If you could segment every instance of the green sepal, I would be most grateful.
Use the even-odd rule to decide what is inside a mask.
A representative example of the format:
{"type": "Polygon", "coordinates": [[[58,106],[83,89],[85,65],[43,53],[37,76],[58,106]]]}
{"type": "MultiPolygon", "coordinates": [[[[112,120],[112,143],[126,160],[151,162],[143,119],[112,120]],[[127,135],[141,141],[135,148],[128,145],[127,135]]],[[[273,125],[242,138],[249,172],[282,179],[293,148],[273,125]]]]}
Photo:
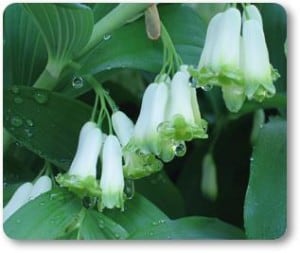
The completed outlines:
{"type": "Polygon", "coordinates": [[[77,176],[78,175],[63,174],[59,173],[55,178],[59,185],[66,188],[70,191],[74,193],[81,198],[86,197],[101,197],[101,190],[99,184],[96,179],[96,178],[92,176],[88,176],[84,178],[77,176]]]}
{"type": "Polygon", "coordinates": [[[189,141],[195,138],[198,138],[203,139],[208,137],[207,132],[206,134],[207,128],[207,123],[205,120],[201,119],[201,121],[197,124],[191,124],[186,121],[182,115],[178,114],[174,115],[170,121],[165,121],[160,124],[158,128],[158,130],[159,134],[162,139],[163,140],[167,139],[171,139],[178,142],[179,141],[189,141]]]}
{"type": "Polygon", "coordinates": [[[120,208],[122,212],[123,210],[124,212],[124,204],[126,196],[123,191],[110,191],[105,194],[102,194],[102,198],[98,200],[97,207],[100,212],[102,212],[104,208],[110,208],[108,209],[115,208],[120,208]]]}
{"type": "Polygon", "coordinates": [[[125,162],[125,164],[123,168],[124,177],[130,179],[137,179],[145,177],[150,175],[159,171],[163,168],[163,163],[155,157],[155,155],[151,153],[147,154],[146,154],[142,152],[137,148],[133,146],[129,143],[129,145],[125,146],[123,150],[123,155],[125,162]]]}

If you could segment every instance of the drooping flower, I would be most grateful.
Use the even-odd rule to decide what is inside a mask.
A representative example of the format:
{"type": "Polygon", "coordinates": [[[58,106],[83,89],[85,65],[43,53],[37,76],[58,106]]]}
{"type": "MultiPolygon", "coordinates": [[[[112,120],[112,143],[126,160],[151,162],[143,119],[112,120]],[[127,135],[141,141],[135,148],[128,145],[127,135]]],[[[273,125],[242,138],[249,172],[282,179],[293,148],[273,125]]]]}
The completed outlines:
{"type": "Polygon", "coordinates": [[[22,184],[15,192],[12,197],[6,205],[3,210],[3,220],[4,222],[20,208],[24,205],[29,201],[29,197],[33,187],[32,183],[27,182],[27,183],[22,184]]]}
{"type": "Polygon", "coordinates": [[[52,183],[51,179],[48,176],[44,175],[46,176],[41,176],[34,184],[31,192],[29,196],[29,199],[32,200],[39,196],[40,195],[51,190],[52,188],[52,183]]]}
{"type": "Polygon", "coordinates": [[[261,102],[265,97],[270,97],[274,95],[276,91],[273,81],[279,77],[278,73],[272,67],[269,60],[269,56],[264,34],[261,18],[259,12],[256,8],[252,6],[248,6],[244,13],[245,19],[243,23],[242,46],[241,65],[243,70],[245,86],[245,93],[249,100],[254,99],[261,102]]]}
{"type": "Polygon", "coordinates": [[[240,12],[235,8],[228,8],[225,12],[219,13],[213,17],[208,26],[205,43],[199,63],[198,81],[200,86],[211,85],[217,85],[221,86],[233,84],[242,84],[242,77],[240,67],[240,42],[241,20],[240,12]]]}
{"type": "Polygon", "coordinates": [[[162,151],[159,157],[163,160],[168,161],[172,160],[175,155],[182,156],[185,152],[185,145],[184,141],[189,141],[195,138],[208,138],[206,133],[207,123],[201,117],[195,88],[192,88],[189,82],[190,75],[187,70],[187,66],[181,66],[180,70],[173,77],[172,81],[169,85],[169,94],[166,112],[165,121],[159,125],[158,129],[161,140],[162,151]]]}
{"type": "Polygon", "coordinates": [[[102,133],[100,129],[96,127],[96,124],[92,122],[88,122],[83,125],[79,135],[79,140],[77,150],[69,170],[68,173],[63,175],[59,174],[56,178],[57,181],[61,186],[66,187],[77,194],[81,197],[88,196],[100,196],[101,193],[96,180],[97,166],[98,157],[100,153],[102,144],[102,133]]]}
{"type": "Polygon", "coordinates": [[[104,144],[103,148],[102,165],[102,169],[100,183],[100,187],[102,192],[102,196],[98,206],[101,211],[105,207],[110,209],[115,207],[119,208],[124,209],[124,183],[122,163],[122,152],[121,147],[119,141],[117,137],[113,135],[108,135],[104,144]]]}
{"type": "Polygon", "coordinates": [[[168,95],[168,86],[163,82],[158,83],[153,83],[148,86],[144,93],[140,113],[134,128],[133,136],[128,144],[132,150],[138,150],[143,153],[146,154],[152,153],[158,156],[161,152],[160,139],[157,129],[160,123],[164,122],[165,116],[165,111],[167,103],[168,95]]]}
{"type": "Polygon", "coordinates": [[[152,153],[145,153],[141,152],[136,148],[131,148],[127,145],[133,135],[134,129],[134,124],[130,118],[124,113],[120,111],[116,111],[112,116],[112,124],[115,132],[120,141],[121,145],[123,148],[122,150],[125,163],[123,166],[124,177],[131,179],[135,179],[147,176],[162,169],[163,165],[152,153]]]}

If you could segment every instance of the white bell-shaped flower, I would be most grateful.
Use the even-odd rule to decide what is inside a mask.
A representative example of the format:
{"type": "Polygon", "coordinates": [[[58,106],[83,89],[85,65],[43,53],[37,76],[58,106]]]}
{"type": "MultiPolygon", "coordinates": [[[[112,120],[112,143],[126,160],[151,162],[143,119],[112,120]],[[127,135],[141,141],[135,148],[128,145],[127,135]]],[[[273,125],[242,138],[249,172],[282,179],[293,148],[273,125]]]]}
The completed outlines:
{"type": "Polygon", "coordinates": [[[267,47],[262,26],[256,19],[247,20],[243,23],[242,46],[242,65],[244,77],[245,85],[245,91],[248,99],[255,99],[261,101],[267,96],[271,96],[275,94],[275,88],[273,84],[272,67],[269,60],[269,56],[267,47]]]}
{"type": "Polygon", "coordinates": [[[83,126],[80,131],[78,144],[76,153],[70,167],[68,173],[63,175],[59,174],[56,178],[57,181],[61,186],[66,187],[77,194],[81,197],[88,196],[100,196],[100,190],[96,181],[97,165],[98,158],[101,151],[102,143],[102,133],[95,123],[91,122],[86,122],[83,126]]]}
{"type": "Polygon", "coordinates": [[[34,183],[33,188],[29,196],[29,199],[32,200],[39,196],[40,195],[51,190],[52,188],[52,182],[50,178],[49,177],[45,175],[46,176],[42,176],[34,183]]]}
{"type": "Polygon", "coordinates": [[[3,210],[3,220],[4,222],[20,208],[29,201],[29,197],[33,187],[32,183],[27,182],[27,183],[22,184],[15,192],[12,197],[6,205],[3,210]]]}
{"type": "Polygon", "coordinates": [[[102,193],[101,200],[99,204],[99,209],[102,210],[106,207],[111,209],[115,207],[119,208],[124,209],[124,183],[122,163],[122,152],[121,147],[119,141],[117,137],[113,135],[108,135],[104,144],[103,149],[102,166],[102,170],[100,182],[100,186],[102,193]]]}
{"type": "Polygon", "coordinates": [[[131,140],[131,146],[135,147],[144,153],[152,153],[158,156],[161,150],[159,136],[157,131],[159,124],[163,122],[165,118],[165,112],[167,103],[168,95],[168,89],[167,85],[163,82],[159,83],[153,83],[149,85],[145,91],[142,102],[141,109],[140,113],[135,126],[133,136],[131,140]]]}
{"type": "Polygon", "coordinates": [[[204,48],[199,63],[199,73],[196,75],[200,86],[211,85],[217,85],[221,86],[234,83],[237,84],[241,84],[242,78],[240,67],[240,42],[241,20],[241,13],[235,8],[228,8],[225,12],[219,13],[213,17],[209,23],[204,48]]]}
{"type": "Polygon", "coordinates": [[[84,178],[89,176],[96,177],[96,171],[97,171],[96,167],[99,154],[101,150],[102,140],[102,134],[100,129],[92,125],[88,121],[88,125],[84,125],[81,132],[80,131],[79,141],[76,153],[73,160],[68,173],[71,175],[75,175],[84,178]]]}
{"type": "Polygon", "coordinates": [[[121,111],[116,111],[118,112],[114,112],[112,116],[112,122],[113,128],[122,146],[125,146],[129,141],[133,134],[134,128],[134,124],[130,118],[124,113],[121,111]]]}
{"type": "Polygon", "coordinates": [[[184,141],[188,141],[194,138],[207,138],[206,131],[207,125],[206,121],[202,120],[197,100],[196,92],[195,88],[192,88],[189,82],[190,75],[187,70],[187,66],[181,66],[180,71],[176,72],[169,86],[169,94],[165,120],[164,122],[160,124],[158,130],[160,135],[162,151],[159,157],[165,162],[172,160],[175,155],[182,156],[185,152],[185,146],[184,141]]]}
{"type": "Polygon", "coordinates": [[[123,168],[124,176],[127,178],[135,179],[147,176],[162,169],[162,163],[156,159],[154,155],[150,153],[145,153],[141,152],[135,148],[131,148],[127,145],[132,137],[134,130],[134,125],[131,119],[124,113],[120,111],[116,111],[112,116],[112,124],[115,132],[123,148],[123,154],[124,162],[123,168]]]}

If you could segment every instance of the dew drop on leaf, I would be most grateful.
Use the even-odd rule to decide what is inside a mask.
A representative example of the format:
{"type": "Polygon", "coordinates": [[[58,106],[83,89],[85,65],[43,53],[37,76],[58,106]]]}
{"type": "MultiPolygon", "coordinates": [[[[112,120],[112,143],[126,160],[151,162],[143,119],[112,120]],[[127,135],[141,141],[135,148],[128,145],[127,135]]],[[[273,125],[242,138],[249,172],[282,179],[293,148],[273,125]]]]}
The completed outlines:
{"type": "Polygon", "coordinates": [[[45,92],[41,91],[36,91],[34,94],[34,99],[37,103],[41,104],[45,104],[48,100],[48,96],[45,92]]]}
{"type": "Polygon", "coordinates": [[[107,41],[108,40],[112,37],[111,36],[110,34],[105,34],[103,37],[103,39],[107,41]]]}
{"type": "Polygon", "coordinates": [[[18,116],[13,116],[10,121],[11,125],[13,125],[15,127],[19,127],[23,125],[23,120],[18,116]]]}
{"type": "Polygon", "coordinates": [[[17,86],[12,86],[11,90],[13,94],[18,94],[19,92],[19,87],[17,86]]]}
{"type": "Polygon", "coordinates": [[[20,97],[18,96],[14,98],[14,103],[19,104],[23,103],[23,99],[20,97]]]}
{"type": "Polygon", "coordinates": [[[33,121],[31,119],[27,119],[26,122],[26,123],[29,127],[33,127],[34,125],[33,121]]]}

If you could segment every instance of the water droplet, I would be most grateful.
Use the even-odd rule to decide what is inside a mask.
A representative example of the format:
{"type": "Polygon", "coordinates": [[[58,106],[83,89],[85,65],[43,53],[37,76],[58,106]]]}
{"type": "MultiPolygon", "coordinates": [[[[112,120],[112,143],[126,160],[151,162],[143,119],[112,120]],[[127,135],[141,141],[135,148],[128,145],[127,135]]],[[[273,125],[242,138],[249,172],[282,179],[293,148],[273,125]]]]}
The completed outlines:
{"type": "Polygon", "coordinates": [[[121,236],[117,233],[114,234],[114,235],[116,239],[119,239],[120,237],[121,236]]]}
{"type": "Polygon", "coordinates": [[[127,199],[131,200],[129,199],[132,199],[134,197],[135,191],[134,180],[128,179],[126,179],[125,182],[125,191],[124,189],[127,199]]]}
{"type": "Polygon", "coordinates": [[[152,224],[154,226],[158,225],[159,223],[155,221],[153,221],[152,224]]]}
{"type": "Polygon", "coordinates": [[[201,86],[201,89],[205,91],[210,91],[213,87],[213,85],[207,84],[205,86],[201,86]]]}
{"type": "Polygon", "coordinates": [[[17,96],[17,97],[14,98],[14,103],[19,104],[23,103],[23,99],[22,98],[17,96]]]}
{"type": "Polygon", "coordinates": [[[181,157],[185,155],[186,151],[186,146],[184,142],[181,142],[177,143],[177,144],[173,146],[173,150],[176,156],[181,157]]]}
{"type": "Polygon", "coordinates": [[[84,83],[84,81],[82,77],[80,76],[74,76],[72,80],[72,84],[73,88],[78,89],[83,87],[84,83]]]}
{"type": "Polygon", "coordinates": [[[88,208],[86,209],[92,208],[96,205],[97,199],[96,197],[92,197],[86,196],[82,199],[82,203],[85,208],[88,208]]]}
{"type": "Polygon", "coordinates": [[[20,224],[21,222],[20,218],[19,220],[18,218],[16,221],[17,224],[20,224]]]}
{"type": "Polygon", "coordinates": [[[12,86],[11,90],[13,94],[18,94],[19,92],[19,87],[17,86],[12,86]]]}
{"type": "Polygon", "coordinates": [[[38,205],[43,206],[45,205],[45,202],[39,202],[41,203],[38,205]]]}
{"type": "Polygon", "coordinates": [[[36,91],[34,94],[34,99],[37,103],[41,104],[45,104],[48,100],[48,96],[45,92],[41,91],[36,91]]]}
{"type": "Polygon", "coordinates": [[[151,230],[149,233],[149,236],[153,236],[154,234],[151,230]]]}
{"type": "Polygon", "coordinates": [[[252,156],[250,159],[251,162],[255,160],[254,159],[252,156]]]}
{"type": "Polygon", "coordinates": [[[191,80],[190,84],[189,82],[190,87],[195,88],[197,88],[199,85],[197,78],[194,78],[194,76],[191,80]]]}
{"type": "Polygon", "coordinates": [[[167,237],[168,240],[171,240],[172,238],[169,234],[167,237]]]}
{"type": "Polygon", "coordinates": [[[20,117],[16,116],[14,116],[12,117],[10,122],[13,126],[18,127],[22,126],[23,122],[23,121],[20,117]]]}
{"type": "Polygon", "coordinates": [[[164,224],[166,221],[162,219],[163,220],[159,220],[158,223],[160,224],[164,224]]]}
{"type": "Polygon", "coordinates": [[[24,130],[27,136],[28,137],[32,137],[33,135],[33,133],[31,129],[25,128],[24,130]]]}
{"type": "Polygon", "coordinates": [[[55,198],[59,195],[57,193],[51,193],[50,196],[50,200],[56,199],[55,198]]]}
{"type": "Polygon", "coordinates": [[[103,220],[99,220],[99,224],[98,224],[100,229],[103,229],[104,227],[104,221],[103,220]]]}
{"type": "Polygon", "coordinates": [[[33,121],[29,119],[28,120],[27,118],[26,123],[29,127],[33,127],[34,125],[33,121]]]}
{"type": "Polygon", "coordinates": [[[103,39],[107,41],[108,40],[112,37],[110,34],[105,34],[103,38],[103,39]]]}

